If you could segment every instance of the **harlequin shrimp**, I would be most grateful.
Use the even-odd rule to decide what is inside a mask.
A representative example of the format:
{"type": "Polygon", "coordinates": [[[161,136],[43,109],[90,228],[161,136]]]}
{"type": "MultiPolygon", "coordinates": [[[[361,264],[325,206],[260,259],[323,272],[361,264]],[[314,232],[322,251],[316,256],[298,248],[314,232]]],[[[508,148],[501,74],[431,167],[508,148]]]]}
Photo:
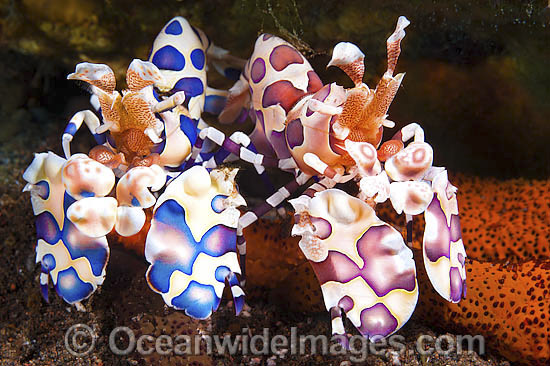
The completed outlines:
{"type": "Polygon", "coordinates": [[[376,89],[372,90],[362,82],[364,71],[364,55],[355,45],[346,42],[336,45],[329,66],[339,66],[356,85],[348,90],[334,83],[324,86],[306,59],[288,43],[277,37],[266,34],[260,36],[239,80],[230,90],[227,106],[220,115],[220,122],[229,122],[237,116],[241,108],[249,108],[257,126],[250,136],[261,155],[257,163],[293,172],[297,178],[280,189],[261,206],[244,214],[239,221],[238,242],[242,268],[247,247],[241,230],[289,197],[299,187],[314,177],[316,181],[299,197],[291,201],[296,211],[293,235],[301,236],[300,248],[312,264],[322,288],[326,308],[331,313],[334,335],[345,335],[341,315],[345,312],[363,336],[371,338],[388,336],[399,329],[410,317],[417,303],[418,289],[412,251],[406,245],[399,232],[376,217],[375,206],[389,198],[395,210],[407,216],[408,242],[412,241],[412,216],[425,213],[424,261],[430,280],[440,295],[449,301],[458,302],[465,291],[465,253],[461,238],[455,187],[449,183],[445,169],[432,166],[433,150],[424,140],[424,130],[416,123],[405,126],[388,141],[381,145],[383,127],[393,127],[394,123],[387,119],[387,112],[405,74],[393,75],[408,21],[405,17],[400,17],[394,32],[387,40],[388,66],[376,89]],[[359,199],[333,187],[353,179],[360,183],[359,199]]]}
{"type": "MultiPolygon", "coordinates": [[[[127,90],[116,92],[116,79],[111,67],[102,64],[80,63],[68,78],[88,83],[101,115],[101,120],[92,111],[80,111],[73,116],[65,129],[62,142],[65,159],[50,152],[38,154],[24,174],[37,220],[37,261],[42,264],[41,291],[47,301],[48,277],[52,278],[56,291],[66,301],[83,309],[80,302],[90,296],[104,280],[109,251],[106,235],[113,231],[123,237],[136,235],[146,223],[146,210],[152,210],[152,220],[146,243],[146,257],[151,264],[146,276],[151,288],[163,296],[168,305],[185,311],[191,316],[203,318],[209,316],[219,303],[226,281],[234,294],[237,312],[245,300],[237,276],[240,272],[236,250],[236,229],[239,213],[236,207],[245,204],[234,183],[236,171],[215,169],[210,172],[199,166],[184,170],[184,164],[198,131],[197,127],[200,116],[209,98],[205,88],[197,89],[197,80],[206,85],[204,58],[207,49],[214,49],[219,60],[236,60],[209,43],[201,32],[195,29],[196,42],[188,45],[200,47],[191,51],[191,62],[196,69],[166,70],[167,62],[161,50],[152,53],[152,59],[161,66],[161,70],[151,62],[136,60],[131,62],[126,75],[127,90]],[[98,143],[88,154],[71,154],[70,142],[84,122],[98,143]],[[182,89],[165,97],[156,92],[168,84],[173,77],[179,78],[175,85],[182,89]],[[198,295],[204,299],[200,304],[195,301],[198,295]]],[[[154,47],[158,46],[166,35],[185,30],[188,41],[190,27],[183,18],[175,18],[163,29],[154,47]]]]}
{"type": "Polygon", "coordinates": [[[162,296],[166,304],[197,318],[206,318],[218,307],[226,281],[230,286],[237,312],[243,307],[246,244],[242,230],[288,198],[300,187],[314,181],[301,196],[290,201],[296,211],[293,235],[301,236],[299,247],[311,263],[320,282],[326,306],[332,317],[333,333],[346,343],[342,314],[346,314],[362,335],[371,338],[388,336],[408,321],[418,301],[418,286],[412,253],[399,232],[376,216],[375,205],[390,199],[395,211],[407,215],[408,243],[412,242],[412,216],[425,213],[424,261],[430,281],[447,301],[458,302],[465,291],[464,250],[461,238],[455,187],[448,182],[446,169],[433,166],[433,150],[424,140],[424,131],[416,122],[406,126],[382,144],[383,127],[394,127],[386,114],[403,78],[403,73],[393,76],[408,20],[400,16],[394,33],[387,40],[388,68],[374,91],[363,83],[364,56],[357,46],[346,42],[335,46],[330,64],[342,68],[356,85],[348,90],[334,83],[324,85],[307,60],[292,46],[278,37],[261,34],[239,80],[231,89],[219,118],[224,123],[243,118],[243,110],[250,110],[257,126],[250,136],[238,131],[228,138],[221,132],[200,122],[202,111],[218,112],[223,92],[208,92],[205,76],[205,56],[227,64],[239,63],[222,50],[211,45],[203,33],[190,26],[183,18],[174,18],[162,30],[154,44],[149,62],[134,60],[127,71],[128,92],[116,93],[114,73],[105,65],[81,63],[70,77],[89,83],[101,109],[102,123],[91,111],[78,112],[71,120],[62,139],[66,158],[50,157],[55,169],[50,168],[44,155],[38,155],[25,174],[37,216],[44,212],[57,219],[57,227],[39,215],[38,228],[43,291],[49,273],[58,284],[57,262],[74,271],[82,283],[92,283],[86,292],[78,281],[64,281],[82,295],[62,298],[75,303],[89,296],[105,276],[104,270],[92,278],[81,268],[96,260],[103,269],[109,256],[87,256],[91,249],[100,246],[109,254],[105,235],[114,229],[122,237],[138,233],[145,224],[147,209],[152,209],[151,225],[145,241],[145,256],[150,264],[146,277],[151,288],[162,296]],[[270,196],[265,203],[241,216],[236,207],[246,204],[235,186],[235,171],[217,168],[221,162],[237,158],[253,164],[261,174],[267,166],[294,173],[295,179],[270,196]],[[70,142],[83,121],[99,143],[88,154],[70,155],[70,142]],[[64,216],[71,234],[78,230],[84,239],[71,235],[80,251],[67,250],[74,241],[61,239],[65,257],[49,247],[57,240],[64,216]],[[336,185],[355,180],[360,187],[358,198],[350,195],[336,185]],[[220,146],[219,151],[205,156],[204,141],[220,146]],[[91,170],[97,171],[102,184],[89,188],[91,170]],[[51,191],[70,198],[49,202],[51,191]],[[101,243],[80,247],[90,238],[100,238],[101,243]]]}

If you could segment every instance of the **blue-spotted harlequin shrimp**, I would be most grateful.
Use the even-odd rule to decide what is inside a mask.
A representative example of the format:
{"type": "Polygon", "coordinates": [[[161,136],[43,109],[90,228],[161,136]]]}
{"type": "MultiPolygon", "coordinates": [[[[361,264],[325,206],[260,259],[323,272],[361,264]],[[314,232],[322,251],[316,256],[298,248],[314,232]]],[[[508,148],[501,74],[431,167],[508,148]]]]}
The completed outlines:
{"type": "MultiPolygon", "coordinates": [[[[188,150],[196,142],[199,131],[204,130],[203,135],[196,150],[197,156],[185,164],[189,168],[196,160],[200,162],[205,161],[204,165],[208,168],[213,168],[234,156],[229,157],[235,150],[235,146],[227,147],[234,144],[248,148],[254,153],[256,149],[247,136],[240,132],[236,132],[227,140],[222,133],[207,125],[201,118],[203,111],[217,116],[226,104],[227,91],[212,88],[207,85],[207,61],[220,73],[228,78],[237,80],[245,61],[231,55],[225,50],[213,44],[203,31],[190,25],[188,21],[182,17],[175,17],[167,23],[154,41],[149,60],[157,66],[163,76],[163,80],[155,83],[156,96],[185,94],[185,101],[172,111],[179,114],[179,129],[175,126],[166,128],[167,141],[156,147],[154,151],[167,155],[173,150],[181,151],[181,145],[185,145],[186,159],[188,150]],[[214,143],[222,148],[215,153],[205,153],[213,148],[214,143]],[[202,141],[210,134],[204,146],[202,141]]],[[[184,159],[175,159],[164,165],[177,170],[184,169],[184,159]]],[[[238,120],[244,120],[247,115],[246,110],[240,108],[238,120]]],[[[265,180],[264,169],[256,163],[256,168],[265,180]]]]}
{"type": "Polygon", "coordinates": [[[204,110],[217,116],[225,104],[226,91],[218,90],[208,87],[207,82],[207,59],[224,75],[232,79],[237,79],[244,64],[244,60],[233,57],[225,50],[214,45],[204,33],[203,31],[194,27],[183,17],[175,17],[166,24],[154,41],[149,60],[159,68],[164,77],[164,81],[155,85],[161,93],[170,93],[185,92],[186,103],[191,119],[199,120],[204,110]]]}
{"type": "Polygon", "coordinates": [[[48,282],[51,277],[56,292],[66,301],[82,309],[80,302],[89,297],[104,280],[106,267],[109,257],[109,248],[105,235],[114,227],[117,204],[116,199],[106,196],[111,190],[115,182],[115,176],[111,170],[99,163],[80,154],[75,155],[68,161],[50,152],[37,154],[32,163],[26,170],[23,177],[28,183],[23,191],[30,191],[34,214],[36,215],[36,226],[38,241],[36,248],[36,261],[41,264],[40,284],[43,297],[48,301],[48,282]]]}
{"type": "MultiPolygon", "coordinates": [[[[80,111],[73,116],[64,131],[62,143],[65,159],[50,153],[38,154],[24,175],[35,213],[38,237],[37,260],[42,264],[41,289],[46,300],[50,276],[58,293],[64,300],[81,308],[80,302],[90,296],[104,280],[109,251],[106,235],[112,231],[123,237],[136,235],[146,223],[145,209],[155,209],[147,254],[151,263],[150,284],[155,291],[162,292],[163,286],[163,265],[174,262],[179,270],[173,273],[190,275],[193,281],[187,284],[175,279],[170,293],[189,287],[193,296],[196,286],[213,287],[219,299],[227,280],[232,289],[238,309],[242,307],[244,296],[237,276],[239,269],[236,253],[236,224],[240,213],[235,207],[245,203],[234,184],[235,172],[212,170],[209,174],[204,167],[194,167],[185,172],[186,162],[198,132],[197,125],[206,100],[205,51],[212,50],[220,62],[236,61],[221,50],[211,45],[201,31],[191,28],[183,18],[176,18],[165,27],[156,42],[154,48],[170,34],[178,49],[189,57],[190,69],[182,64],[179,70],[160,70],[153,62],[133,60],[126,73],[127,90],[115,91],[116,79],[111,68],[105,64],[80,63],[68,78],[88,83],[101,115],[101,120],[91,111],[80,111]],[[72,154],[70,145],[74,136],[84,122],[98,143],[88,154],[72,154]],[[192,243],[204,247],[195,260],[167,261],[161,244],[182,248],[192,243]],[[191,237],[163,237],[163,244],[156,240],[163,235],[156,227],[162,226],[165,230],[173,225],[172,230],[193,233],[191,237]],[[188,196],[177,191],[185,177],[191,177],[193,190],[188,196]],[[163,96],[156,93],[174,79],[173,87],[181,89],[163,96]],[[193,36],[188,54],[183,48],[191,32],[193,36]],[[195,219],[185,222],[192,211],[195,219]],[[210,209],[199,211],[205,202],[210,209]],[[165,204],[156,206],[157,199],[165,204]],[[212,277],[204,277],[208,270],[212,277]],[[176,205],[185,211],[175,210],[176,205]],[[218,269],[211,267],[214,262],[218,269]]],[[[206,314],[181,297],[174,301],[165,295],[166,302],[197,317],[206,317],[217,306],[214,301],[206,314]]],[[[152,53],[152,59],[163,67],[167,67],[165,50],[152,53]]],[[[223,97],[222,91],[211,95],[223,97]]],[[[230,137],[235,140],[242,132],[230,137]]]]}
{"type": "Polygon", "coordinates": [[[228,173],[217,169],[209,173],[204,167],[194,166],[181,174],[170,183],[155,205],[151,227],[147,236],[145,251],[145,256],[151,264],[147,273],[147,280],[151,288],[162,295],[166,304],[180,310],[185,310],[186,314],[195,318],[205,319],[219,307],[226,280],[234,297],[236,313],[240,312],[244,303],[244,293],[239,284],[240,269],[236,249],[236,228],[240,212],[234,207],[245,204],[244,200],[237,191],[233,182],[237,170],[228,173]]]}

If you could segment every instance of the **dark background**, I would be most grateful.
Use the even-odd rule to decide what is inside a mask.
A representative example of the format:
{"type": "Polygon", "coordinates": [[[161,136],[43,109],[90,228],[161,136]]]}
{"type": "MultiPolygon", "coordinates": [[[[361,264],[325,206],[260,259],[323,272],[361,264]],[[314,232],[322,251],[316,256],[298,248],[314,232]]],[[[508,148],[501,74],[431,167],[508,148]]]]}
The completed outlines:
{"type": "MultiPolygon", "coordinates": [[[[398,15],[405,15],[411,22],[402,45],[402,54],[397,71],[408,73],[390,110],[390,118],[400,127],[411,122],[418,122],[424,127],[427,141],[434,146],[435,164],[447,166],[451,170],[480,176],[546,178],[550,175],[550,124],[548,119],[550,108],[550,9],[545,1],[490,1],[480,2],[458,1],[296,1],[292,0],[180,1],[169,2],[116,0],[106,1],[70,0],[4,0],[0,6],[0,142],[6,142],[18,134],[39,130],[55,135],[52,147],[59,152],[61,132],[73,112],[87,107],[87,92],[64,79],[79,61],[108,63],[122,79],[128,64],[134,58],[146,59],[150,45],[158,32],[172,16],[181,15],[206,32],[216,44],[243,58],[249,57],[257,34],[270,32],[285,38],[305,53],[325,83],[336,81],[347,86],[351,84],[343,72],[335,68],[325,69],[333,46],[340,41],[355,42],[366,54],[366,82],[373,88],[385,69],[385,39],[393,32],[398,15]]],[[[232,84],[213,75],[211,86],[228,88],[232,84]]]]}

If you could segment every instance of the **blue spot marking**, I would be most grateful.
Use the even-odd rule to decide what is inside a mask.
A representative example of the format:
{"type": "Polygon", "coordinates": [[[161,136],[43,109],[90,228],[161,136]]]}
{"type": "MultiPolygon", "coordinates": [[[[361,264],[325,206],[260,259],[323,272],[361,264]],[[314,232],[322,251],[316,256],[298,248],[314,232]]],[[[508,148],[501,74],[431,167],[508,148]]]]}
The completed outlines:
{"type": "Polygon", "coordinates": [[[178,270],[191,276],[194,263],[198,255],[202,252],[213,257],[217,257],[230,252],[236,252],[236,230],[222,225],[217,225],[213,227],[205,233],[199,242],[195,240],[185,220],[185,212],[182,206],[178,204],[175,200],[169,199],[160,205],[155,212],[150,233],[153,231],[158,235],[157,229],[162,233],[163,228],[170,226],[174,231],[179,232],[176,236],[178,240],[185,242],[191,250],[184,260],[175,258],[168,252],[164,257],[161,252],[148,269],[147,277],[150,285],[162,293],[168,293],[170,286],[170,278],[174,270],[178,270]]]}
{"type": "Polygon", "coordinates": [[[172,274],[175,270],[179,269],[179,263],[176,263],[167,259],[158,258],[154,263],[149,269],[147,273],[147,278],[150,285],[155,289],[163,293],[168,293],[170,286],[170,278],[172,274]]]}
{"type": "Polygon", "coordinates": [[[188,138],[191,145],[192,146],[194,145],[197,138],[199,132],[197,127],[197,123],[198,121],[192,119],[184,115],[180,115],[180,129],[187,137],[188,138]]]}
{"type": "MultiPolygon", "coordinates": [[[[163,140],[160,143],[153,145],[152,149],[151,147],[151,152],[160,154],[163,152],[166,145],[166,132],[165,128],[166,126],[164,122],[163,127],[163,129],[160,135],[161,140],[163,140]]],[[[163,120],[159,117],[161,116],[157,116],[158,119],[163,120]]]]}
{"type": "Polygon", "coordinates": [[[58,242],[61,237],[61,233],[57,223],[53,215],[49,211],[44,211],[37,216],[35,222],[36,230],[37,234],[37,238],[45,241],[50,244],[54,244],[58,242]]]}
{"type": "Polygon", "coordinates": [[[211,285],[204,285],[192,280],[187,288],[187,289],[178,296],[172,299],[172,305],[179,309],[185,309],[185,313],[189,316],[199,319],[204,319],[210,316],[213,309],[215,309],[219,306],[220,300],[216,295],[214,289],[211,285]]]}
{"type": "Polygon", "coordinates": [[[163,203],[157,209],[154,216],[154,220],[169,226],[178,231],[189,241],[196,250],[196,252],[187,267],[183,271],[188,274],[191,274],[192,264],[199,252],[203,252],[211,256],[217,257],[229,252],[236,252],[236,230],[220,224],[209,229],[203,236],[199,242],[195,241],[193,236],[185,219],[185,209],[173,199],[169,199],[163,203]]]}
{"type": "Polygon", "coordinates": [[[225,106],[226,102],[226,98],[222,96],[216,95],[206,95],[205,100],[204,111],[215,115],[219,115],[225,106]]]}
{"type": "Polygon", "coordinates": [[[175,48],[173,46],[167,45],[158,50],[154,55],[152,59],[153,64],[154,64],[160,69],[177,71],[181,71],[185,66],[185,59],[183,55],[175,48]]]}
{"type": "Polygon", "coordinates": [[[59,296],[61,296],[66,302],[72,303],[83,300],[89,296],[93,291],[93,286],[88,283],[83,282],[78,276],[77,271],[73,268],[68,268],[60,272],[59,272],[55,288],[59,296]],[[71,286],[63,287],[64,283],[72,284],[71,286]]]}
{"type": "Polygon", "coordinates": [[[225,69],[224,72],[225,77],[229,79],[234,81],[238,81],[240,77],[241,72],[240,70],[233,68],[229,67],[225,69]]]}
{"type": "Polygon", "coordinates": [[[157,89],[154,89],[153,92],[154,97],[158,102],[162,101],[162,100],[158,94],[157,89]]]}
{"type": "Polygon", "coordinates": [[[131,201],[132,206],[137,207],[141,206],[140,205],[140,202],[138,201],[136,197],[133,197],[131,201]]]}
{"type": "Polygon", "coordinates": [[[80,194],[80,196],[85,197],[83,198],[94,197],[95,195],[95,193],[94,192],[86,191],[81,191],[80,194]]]}
{"type": "Polygon", "coordinates": [[[182,28],[180,24],[177,20],[174,20],[166,27],[165,32],[166,34],[177,35],[181,34],[182,32],[182,28]]]}
{"type": "MultiPolygon", "coordinates": [[[[86,236],[79,231],[76,227],[67,217],[66,213],[69,206],[77,201],[65,192],[63,200],[63,211],[65,216],[61,229],[58,225],[52,213],[45,211],[38,215],[36,219],[36,228],[38,238],[44,240],[43,245],[54,245],[61,240],[68,251],[72,259],[85,258],[89,263],[93,273],[97,276],[101,275],[106,265],[109,254],[108,248],[104,247],[104,242],[97,239],[86,236]]],[[[80,280],[74,268],[69,268],[59,273],[57,285],[55,287],[58,294],[68,302],[73,303],[81,300],[89,296],[94,291],[93,286],[80,280]],[[69,288],[65,288],[58,286],[61,278],[66,278],[68,283],[72,283],[69,288]]],[[[51,254],[47,254],[40,259],[42,272],[47,273],[56,267],[56,258],[51,254]]],[[[41,284],[41,293],[45,300],[48,301],[48,288],[47,284],[41,284]]]]}
{"type": "Polygon", "coordinates": [[[191,52],[190,58],[191,56],[191,61],[194,67],[198,70],[203,70],[205,63],[205,55],[203,50],[201,49],[196,49],[191,52]]]}
{"type": "Polygon", "coordinates": [[[50,192],[50,188],[48,182],[46,181],[39,181],[36,185],[41,187],[45,189],[46,193],[42,195],[42,194],[39,195],[42,199],[47,200],[49,196],[50,192]]]}
{"type": "Polygon", "coordinates": [[[40,285],[41,293],[41,294],[44,299],[47,303],[49,303],[48,292],[48,284],[43,285],[43,284],[40,285]]]}
{"type": "Polygon", "coordinates": [[[234,299],[235,312],[237,315],[241,312],[244,305],[244,296],[239,296],[235,298],[234,299]]]}
{"type": "Polygon", "coordinates": [[[217,195],[212,199],[211,206],[212,210],[217,213],[221,213],[224,210],[223,205],[223,200],[227,198],[229,196],[223,195],[217,195]]]}
{"type": "Polygon", "coordinates": [[[220,266],[216,268],[215,273],[215,279],[220,282],[225,282],[225,280],[231,273],[230,269],[228,267],[224,266],[220,266]]]}
{"type": "Polygon", "coordinates": [[[193,77],[187,77],[179,80],[174,86],[172,90],[174,93],[178,91],[185,91],[186,98],[194,97],[200,95],[204,92],[204,87],[202,82],[199,78],[193,77]]]}
{"type": "Polygon", "coordinates": [[[54,269],[56,265],[56,261],[53,255],[49,253],[42,257],[41,262],[43,272],[47,273],[54,269]]]}
{"type": "Polygon", "coordinates": [[[232,272],[230,272],[229,275],[228,282],[230,286],[240,286],[238,279],[236,274],[232,272]]]}
{"type": "Polygon", "coordinates": [[[74,136],[77,130],[76,125],[74,123],[70,122],[66,127],[64,133],[66,133],[74,136]]]}

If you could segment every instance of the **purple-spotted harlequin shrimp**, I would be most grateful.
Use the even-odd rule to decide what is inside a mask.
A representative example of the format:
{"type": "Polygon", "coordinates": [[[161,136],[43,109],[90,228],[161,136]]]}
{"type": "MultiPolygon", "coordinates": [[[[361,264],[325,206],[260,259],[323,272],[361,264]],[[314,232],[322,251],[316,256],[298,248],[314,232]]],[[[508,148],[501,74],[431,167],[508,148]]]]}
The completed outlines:
{"type": "Polygon", "coordinates": [[[300,247],[311,263],[320,282],[327,310],[331,313],[334,335],[345,335],[341,315],[343,311],[363,335],[370,338],[385,337],[398,330],[410,317],[416,305],[418,294],[415,265],[410,251],[399,232],[377,218],[375,212],[376,205],[390,199],[395,210],[406,215],[408,232],[407,243],[412,245],[412,217],[425,212],[424,260],[429,278],[438,292],[449,301],[458,302],[465,292],[464,248],[461,239],[455,188],[448,182],[446,169],[433,167],[433,149],[424,140],[424,131],[416,122],[406,126],[382,145],[383,127],[392,128],[395,124],[387,118],[387,112],[405,74],[393,75],[400,52],[400,44],[409,21],[401,16],[394,32],[387,40],[388,66],[376,89],[372,90],[362,82],[364,71],[364,55],[355,45],[345,42],[336,45],[329,66],[334,65],[346,72],[356,86],[348,90],[335,84],[323,85],[305,58],[289,44],[279,38],[269,35],[260,36],[239,80],[230,90],[227,106],[220,115],[221,122],[228,122],[237,117],[242,107],[249,108],[257,126],[250,137],[261,155],[255,157],[254,163],[294,172],[297,178],[280,189],[261,206],[244,214],[239,221],[238,243],[243,269],[246,244],[241,230],[286,199],[301,185],[305,185],[313,176],[317,181],[298,198],[290,201],[297,212],[293,234],[301,236],[300,247]],[[356,198],[333,187],[351,180],[359,181],[360,195],[356,198]]]}
{"type": "Polygon", "coordinates": [[[372,207],[363,201],[337,189],[330,189],[318,193],[312,198],[306,195],[291,201],[296,209],[298,216],[292,235],[301,235],[300,247],[310,261],[320,283],[326,307],[331,313],[333,333],[346,343],[345,331],[341,316],[343,311],[362,335],[369,338],[386,336],[394,332],[407,322],[412,314],[417,302],[418,294],[415,265],[412,252],[406,245],[400,233],[388,224],[380,220],[372,207]]]}

